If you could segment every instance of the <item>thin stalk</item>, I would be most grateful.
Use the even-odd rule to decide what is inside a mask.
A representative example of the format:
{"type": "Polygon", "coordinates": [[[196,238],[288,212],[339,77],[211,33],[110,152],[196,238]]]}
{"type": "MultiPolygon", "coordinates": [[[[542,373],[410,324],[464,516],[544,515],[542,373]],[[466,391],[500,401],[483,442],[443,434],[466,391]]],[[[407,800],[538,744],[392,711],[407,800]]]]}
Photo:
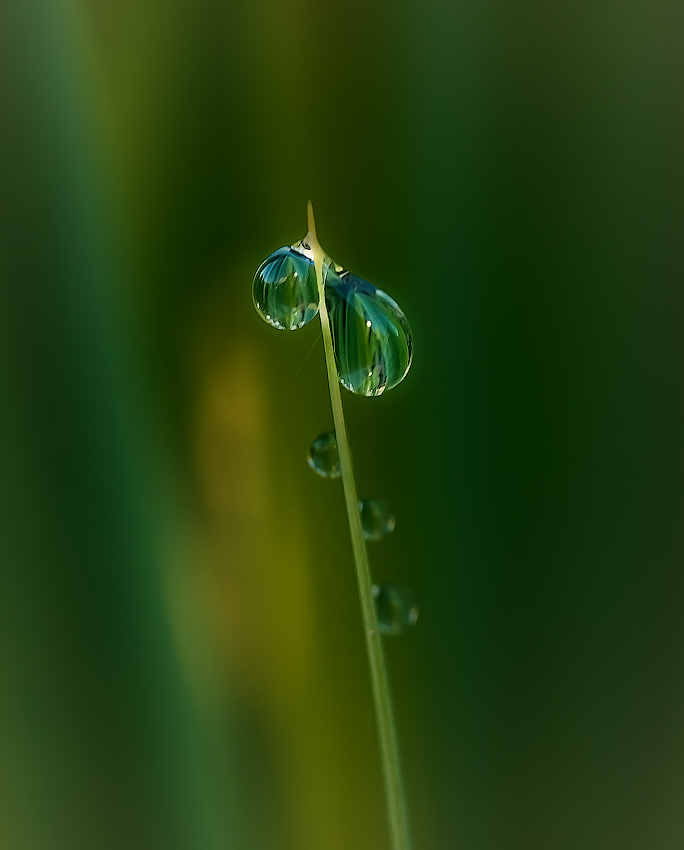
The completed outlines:
{"type": "Polygon", "coordinates": [[[388,822],[392,850],[410,850],[410,840],[397,737],[386,665],[372,592],[372,583],[365,541],[363,535],[350,447],[347,435],[328,313],[326,307],[323,274],[324,253],[317,239],[312,203],[308,202],[308,231],[307,240],[313,251],[318,287],[320,316],[331,402],[353,553],[359,590],[361,610],[365,634],[380,753],[384,779],[388,822]]]}

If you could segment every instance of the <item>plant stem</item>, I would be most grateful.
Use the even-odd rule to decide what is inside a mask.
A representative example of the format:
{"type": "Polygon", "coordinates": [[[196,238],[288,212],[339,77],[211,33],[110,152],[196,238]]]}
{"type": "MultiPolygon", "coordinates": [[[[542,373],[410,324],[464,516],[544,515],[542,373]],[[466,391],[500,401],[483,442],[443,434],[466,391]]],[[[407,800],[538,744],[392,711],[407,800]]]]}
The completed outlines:
{"type": "Polygon", "coordinates": [[[325,299],[323,272],[324,253],[317,239],[312,203],[308,202],[308,231],[307,240],[313,251],[318,287],[320,316],[334,425],[339,455],[353,554],[356,570],[369,665],[381,760],[384,778],[388,822],[392,850],[410,850],[410,840],[397,737],[386,665],[372,591],[372,583],[365,541],[363,535],[350,448],[347,435],[329,319],[325,299]]]}

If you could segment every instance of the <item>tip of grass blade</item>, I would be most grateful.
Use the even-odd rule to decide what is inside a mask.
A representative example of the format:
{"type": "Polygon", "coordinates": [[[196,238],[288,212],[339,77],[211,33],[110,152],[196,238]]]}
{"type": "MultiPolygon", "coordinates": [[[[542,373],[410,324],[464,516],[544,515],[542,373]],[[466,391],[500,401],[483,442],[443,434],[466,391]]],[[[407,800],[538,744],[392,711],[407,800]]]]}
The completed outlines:
{"type": "Polygon", "coordinates": [[[313,205],[310,199],[307,203],[307,223],[309,235],[316,239],[316,230],[314,214],[313,205]]]}

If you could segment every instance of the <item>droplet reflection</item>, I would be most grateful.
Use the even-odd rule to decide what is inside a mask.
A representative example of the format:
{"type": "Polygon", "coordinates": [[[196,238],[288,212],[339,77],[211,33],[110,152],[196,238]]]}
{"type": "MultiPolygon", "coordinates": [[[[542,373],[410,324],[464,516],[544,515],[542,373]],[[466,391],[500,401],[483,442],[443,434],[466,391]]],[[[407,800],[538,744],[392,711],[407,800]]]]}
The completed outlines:
{"type": "Polygon", "coordinates": [[[378,586],[373,586],[372,590],[374,599],[379,631],[388,635],[398,635],[417,622],[419,609],[411,591],[407,587],[389,583],[378,586]]]}
{"type": "Polygon", "coordinates": [[[314,318],[318,311],[318,291],[315,271],[310,248],[302,241],[290,247],[282,247],[270,255],[260,266],[256,273],[253,284],[253,298],[256,309],[263,319],[276,328],[283,330],[297,330],[314,318]]]}
{"type": "Polygon", "coordinates": [[[411,363],[413,346],[411,331],[403,311],[389,295],[372,284],[345,270],[328,259],[325,265],[326,284],[325,291],[340,382],[349,392],[367,396],[377,396],[399,384],[407,373],[411,363]]]}
{"type": "Polygon", "coordinates": [[[310,467],[321,477],[335,479],[341,477],[341,469],[336,437],[335,431],[320,434],[312,443],[307,456],[307,461],[310,467]]]}
{"type": "Polygon", "coordinates": [[[373,499],[360,501],[358,505],[361,517],[361,521],[364,539],[371,541],[379,541],[389,534],[395,529],[396,519],[385,502],[373,499]]]}

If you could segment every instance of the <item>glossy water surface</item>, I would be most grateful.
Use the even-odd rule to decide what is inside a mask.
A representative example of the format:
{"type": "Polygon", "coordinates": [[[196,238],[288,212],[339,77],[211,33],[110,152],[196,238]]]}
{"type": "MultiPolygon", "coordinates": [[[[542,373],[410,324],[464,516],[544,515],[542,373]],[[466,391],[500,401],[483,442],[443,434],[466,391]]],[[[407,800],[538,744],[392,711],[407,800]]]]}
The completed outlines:
{"type": "Polygon", "coordinates": [[[341,468],[335,431],[331,431],[319,435],[311,444],[307,457],[307,461],[310,467],[321,477],[335,479],[341,477],[341,468]]]}
{"type": "Polygon", "coordinates": [[[256,273],[253,283],[253,298],[256,309],[263,319],[276,328],[283,330],[297,330],[314,318],[318,311],[318,291],[315,271],[310,248],[301,242],[292,246],[279,248],[262,263],[256,273]]]}
{"type": "Polygon", "coordinates": [[[410,589],[404,586],[389,583],[372,587],[379,629],[383,634],[398,635],[417,622],[418,616],[418,606],[410,589]]]}
{"type": "Polygon", "coordinates": [[[409,324],[401,308],[389,295],[368,282],[328,261],[326,265],[326,305],[328,309],[340,382],[348,391],[365,396],[377,396],[399,384],[405,376],[411,364],[413,343],[409,324]]]}
{"type": "Polygon", "coordinates": [[[385,502],[374,499],[360,501],[358,505],[361,517],[361,521],[364,539],[371,541],[379,541],[389,534],[394,530],[396,522],[396,518],[385,502]]]}

